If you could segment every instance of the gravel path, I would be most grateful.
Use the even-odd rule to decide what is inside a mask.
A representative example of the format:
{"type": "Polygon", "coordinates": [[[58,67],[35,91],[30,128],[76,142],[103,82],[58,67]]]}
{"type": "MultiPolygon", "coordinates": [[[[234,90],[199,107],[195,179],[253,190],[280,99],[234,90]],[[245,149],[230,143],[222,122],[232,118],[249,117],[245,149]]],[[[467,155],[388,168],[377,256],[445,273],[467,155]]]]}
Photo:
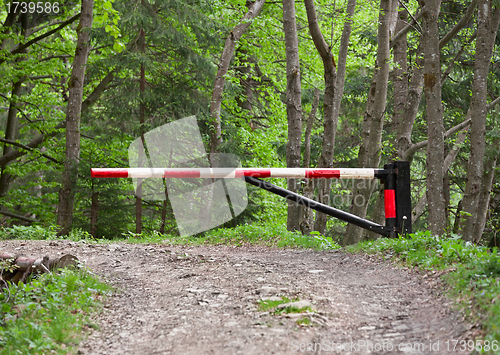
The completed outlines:
{"type": "Polygon", "coordinates": [[[79,354],[271,354],[460,354],[459,347],[453,348],[456,341],[469,339],[474,329],[465,323],[460,315],[450,310],[450,303],[440,294],[438,276],[417,273],[371,256],[346,254],[342,252],[323,252],[253,247],[185,247],[161,245],[135,245],[123,243],[107,245],[96,245],[63,241],[0,241],[0,250],[31,256],[72,254],[85,262],[87,266],[117,288],[116,294],[109,299],[104,312],[99,318],[100,330],[92,332],[79,348],[79,354]],[[276,315],[257,310],[257,300],[283,295],[310,302],[316,312],[299,316],[311,318],[313,326],[298,326],[296,315],[276,315]]]}

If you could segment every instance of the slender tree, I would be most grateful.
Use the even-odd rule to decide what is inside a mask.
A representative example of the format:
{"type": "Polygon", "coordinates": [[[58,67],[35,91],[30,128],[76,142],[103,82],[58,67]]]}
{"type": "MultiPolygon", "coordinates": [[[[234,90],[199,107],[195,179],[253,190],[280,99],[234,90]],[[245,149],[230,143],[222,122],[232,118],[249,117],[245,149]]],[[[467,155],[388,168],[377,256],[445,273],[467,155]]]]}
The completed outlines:
{"type": "MultiPolygon", "coordinates": [[[[141,61],[140,66],[139,90],[140,96],[139,110],[139,114],[140,134],[143,146],[146,149],[145,139],[144,135],[145,111],[145,89],[146,83],[145,70],[145,66],[144,61],[141,61]]],[[[137,189],[135,198],[136,206],[135,212],[136,224],[136,234],[141,234],[142,230],[142,179],[137,179],[137,189]]],[[[146,41],[144,28],[141,28],[139,32],[139,48],[142,55],[144,55],[145,51],[145,43],[146,41]]],[[[141,154],[141,158],[149,158],[146,150],[145,154],[141,154]]],[[[144,7],[146,1],[142,0],[140,4],[144,7]]],[[[139,165],[142,165],[144,162],[139,161],[139,165]]]]}
{"type": "MultiPolygon", "coordinates": [[[[5,140],[10,141],[14,141],[17,139],[19,127],[18,126],[18,105],[20,105],[20,100],[22,85],[26,79],[25,75],[15,81],[12,86],[11,99],[9,106],[5,131],[5,140]]],[[[0,173],[0,196],[4,197],[7,193],[13,176],[6,171],[6,165],[2,165],[0,173]]],[[[24,13],[19,15],[21,27],[21,36],[26,37],[29,31],[29,23],[28,14],[24,13]]],[[[14,147],[10,144],[5,143],[3,149],[3,154],[4,156],[14,151],[14,147]]],[[[16,66],[26,59],[23,55],[15,59],[16,66]]],[[[9,27],[5,27],[5,30],[10,29],[9,27]]],[[[21,52],[21,53],[25,53],[26,49],[21,52]]]]}
{"type": "Polygon", "coordinates": [[[441,72],[438,19],[441,1],[427,2],[422,1],[421,5],[423,9],[423,26],[422,39],[424,46],[424,90],[426,102],[426,112],[428,137],[427,154],[427,184],[426,191],[427,195],[429,216],[428,221],[429,228],[432,233],[436,235],[442,235],[446,226],[445,219],[445,206],[443,194],[443,189],[444,141],[443,109],[441,98],[441,72]]]}
{"type": "MultiPolygon", "coordinates": [[[[479,0],[477,22],[477,34],[474,67],[474,77],[472,87],[472,97],[469,109],[471,120],[471,149],[467,169],[467,179],[463,203],[464,216],[461,225],[462,238],[465,240],[479,239],[480,236],[474,236],[475,227],[478,217],[478,210],[482,193],[481,188],[483,183],[484,161],[486,142],[487,90],[487,81],[492,53],[500,19],[500,8],[493,9],[493,0],[479,0]]],[[[481,213],[486,213],[487,208],[483,208],[481,213]]],[[[477,232],[483,229],[478,227],[477,232]]]]}
{"type": "Polygon", "coordinates": [[[69,90],[69,94],[66,117],[66,145],[65,164],[61,188],[59,192],[59,205],[58,210],[57,223],[61,228],[60,233],[64,235],[68,233],[72,223],[77,180],[80,150],[80,121],[83,97],[83,88],[86,66],[90,48],[90,30],[92,26],[93,16],[93,0],[82,0],[80,22],[77,29],[77,43],[71,76],[68,84],[69,90]]]}
{"type": "MultiPolygon", "coordinates": [[[[380,164],[382,141],[382,130],[384,122],[388,85],[388,80],[390,69],[390,37],[391,19],[393,19],[392,12],[396,10],[392,2],[397,0],[381,0],[380,5],[379,24],[377,38],[378,46],[377,53],[376,66],[368,97],[367,106],[364,117],[361,140],[361,145],[358,157],[358,166],[363,167],[376,167],[380,164]]],[[[355,196],[350,212],[364,218],[367,212],[367,206],[375,185],[363,183],[357,183],[352,194],[355,196]],[[365,203],[358,203],[361,199],[365,203]],[[362,195],[362,199],[356,198],[362,195]]],[[[343,243],[346,245],[359,242],[362,236],[362,229],[349,223],[343,243]]]]}
{"type": "MultiPolygon", "coordinates": [[[[350,37],[352,25],[352,19],[356,5],[356,0],[350,0],[347,5],[346,12],[347,16],[344,24],[339,52],[338,65],[338,72],[335,62],[331,47],[326,42],[318,24],[314,0],[305,0],[305,5],[307,14],[310,33],[316,48],[322,59],[324,71],[325,88],[323,104],[324,110],[324,119],[323,142],[321,155],[319,160],[318,167],[323,168],[329,168],[333,167],[333,161],[336,133],[340,109],[341,100],[343,95],[346,71],[347,53],[350,37]]],[[[328,204],[331,187],[331,179],[320,179],[318,190],[318,198],[320,202],[328,204]]],[[[325,232],[327,216],[324,214],[317,213],[314,229],[321,233],[325,232]]]]}
{"type": "MultiPolygon", "coordinates": [[[[286,75],[287,79],[286,102],[288,126],[288,141],[286,149],[286,157],[287,167],[300,167],[301,155],[302,105],[301,104],[301,74],[300,70],[296,19],[295,0],[283,0],[283,23],[285,36],[286,54],[286,75]]],[[[300,210],[300,206],[290,201],[288,205],[287,226],[288,230],[299,230],[300,210]]],[[[288,179],[287,184],[287,188],[291,191],[296,192],[297,188],[296,179],[288,179]]]]}
{"type": "Polygon", "coordinates": [[[258,0],[252,3],[248,1],[248,11],[237,26],[231,31],[226,40],[224,48],[219,61],[219,67],[215,78],[214,87],[210,104],[211,123],[210,140],[210,152],[213,153],[217,151],[218,147],[222,142],[221,109],[222,97],[225,81],[225,75],[227,74],[231,60],[233,57],[237,42],[250,26],[255,18],[258,16],[266,0],[258,0]]]}

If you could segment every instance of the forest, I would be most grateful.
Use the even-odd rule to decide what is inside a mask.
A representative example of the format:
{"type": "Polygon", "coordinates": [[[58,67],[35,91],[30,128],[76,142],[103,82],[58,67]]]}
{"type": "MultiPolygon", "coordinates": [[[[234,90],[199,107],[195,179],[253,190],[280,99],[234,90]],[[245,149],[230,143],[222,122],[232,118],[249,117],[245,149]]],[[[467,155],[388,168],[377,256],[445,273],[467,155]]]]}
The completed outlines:
{"type": "MultiPolygon", "coordinates": [[[[132,179],[95,179],[90,176],[90,168],[128,168],[130,143],[156,128],[195,115],[206,152],[234,154],[243,167],[379,168],[395,160],[410,161],[413,230],[457,237],[480,245],[499,246],[500,216],[500,121],[499,112],[500,40],[497,36],[500,19],[500,4],[492,0],[397,0],[288,0],[278,1],[252,0],[72,0],[29,2],[0,0],[0,141],[2,145],[0,185],[1,226],[34,225],[55,229],[62,235],[78,229],[102,240],[151,233],[175,235],[179,233],[170,200],[149,200],[136,193],[132,179]]],[[[249,186],[246,211],[222,226],[229,229],[241,224],[282,225],[306,235],[322,234],[345,246],[378,237],[374,234],[249,186]]],[[[274,184],[361,217],[384,225],[383,185],[356,180],[269,179],[274,184]]]]}

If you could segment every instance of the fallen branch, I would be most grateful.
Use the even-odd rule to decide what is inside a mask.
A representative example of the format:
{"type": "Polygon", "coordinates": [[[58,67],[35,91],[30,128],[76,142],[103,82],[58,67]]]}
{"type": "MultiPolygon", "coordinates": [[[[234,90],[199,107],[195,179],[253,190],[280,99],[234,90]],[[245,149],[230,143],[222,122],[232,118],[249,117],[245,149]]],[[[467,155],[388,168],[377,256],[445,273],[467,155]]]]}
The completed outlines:
{"type": "Polygon", "coordinates": [[[76,267],[78,260],[74,255],[67,254],[60,257],[51,259],[47,256],[40,258],[33,258],[13,255],[9,253],[0,252],[0,271],[1,279],[16,284],[19,282],[24,282],[31,273],[49,273],[58,269],[70,267],[76,267]]]}
{"type": "Polygon", "coordinates": [[[28,222],[35,223],[33,222],[38,222],[37,220],[33,219],[20,215],[10,212],[2,210],[0,210],[0,214],[13,218],[21,220],[28,222]]]}

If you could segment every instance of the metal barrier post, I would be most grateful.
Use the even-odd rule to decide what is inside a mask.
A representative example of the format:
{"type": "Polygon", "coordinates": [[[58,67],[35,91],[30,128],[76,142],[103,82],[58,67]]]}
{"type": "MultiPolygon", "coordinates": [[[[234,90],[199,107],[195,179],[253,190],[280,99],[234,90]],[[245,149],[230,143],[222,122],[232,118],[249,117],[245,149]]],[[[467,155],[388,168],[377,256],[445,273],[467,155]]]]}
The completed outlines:
{"type": "Polygon", "coordinates": [[[396,224],[398,233],[403,234],[412,233],[412,220],[411,215],[412,211],[411,202],[410,173],[410,163],[407,161],[395,161],[393,164],[396,171],[397,171],[395,188],[396,196],[396,224]]]}

